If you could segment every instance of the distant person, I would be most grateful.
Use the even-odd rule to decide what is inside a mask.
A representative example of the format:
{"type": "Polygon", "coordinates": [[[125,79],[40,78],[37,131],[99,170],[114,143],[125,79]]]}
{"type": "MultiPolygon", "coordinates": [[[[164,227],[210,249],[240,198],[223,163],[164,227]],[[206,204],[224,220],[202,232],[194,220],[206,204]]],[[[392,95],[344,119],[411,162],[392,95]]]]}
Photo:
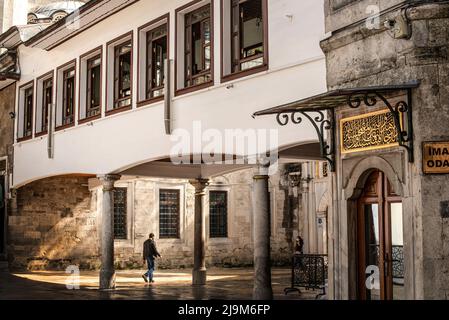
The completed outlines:
{"type": "Polygon", "coordinates": [[[144,262],[147,262],[148,270],[144,275],[142,275],[143,278],[145,282],[147,282],[154,283],[153,276],[153,275],[155,268],[155,258],[160,257],[162,257],[161,256],[157,250],[155,241],[154,240],[154,234],[150,232],[149,238],[144,242],[143,247],[143,258],[144,262]]]}
{"type": "Polygon", "coordinates": [[[295,249],[295,254],[303,254],[303,251],[304,241],[299,235],[296,240],[295,249]]]}

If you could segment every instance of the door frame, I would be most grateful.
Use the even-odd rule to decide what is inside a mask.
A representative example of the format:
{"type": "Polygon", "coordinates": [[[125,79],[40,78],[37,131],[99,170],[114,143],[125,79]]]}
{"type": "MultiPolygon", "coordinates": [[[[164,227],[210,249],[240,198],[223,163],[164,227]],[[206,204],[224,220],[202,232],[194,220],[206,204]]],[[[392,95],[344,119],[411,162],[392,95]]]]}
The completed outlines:
{"type": "Polygon", "coordinates": [[[402,198],[393,191],[392,187],[387,175],[381,170],[377,169],[370,172],[365,182],[362,193],[357,202],[357,229],[356,233],[357,245],[357,278],[358,298],[366,301],[366,289],[365,285],[366,279],[366,248],[365,243],[366,239],[365,230],[366,223],[365,216],[365,205],[374,204],[378,204],[378,222],[379,244],[379,258],[378,265],[379,269],[380,297],[381,300],[393,300],[393,280],[392,239],[392,233],[390,205],[394,203],[402,203],[402,198]],[[376,175],[376,195],[365,195],[365,191],[371,178],[376,175]]]}

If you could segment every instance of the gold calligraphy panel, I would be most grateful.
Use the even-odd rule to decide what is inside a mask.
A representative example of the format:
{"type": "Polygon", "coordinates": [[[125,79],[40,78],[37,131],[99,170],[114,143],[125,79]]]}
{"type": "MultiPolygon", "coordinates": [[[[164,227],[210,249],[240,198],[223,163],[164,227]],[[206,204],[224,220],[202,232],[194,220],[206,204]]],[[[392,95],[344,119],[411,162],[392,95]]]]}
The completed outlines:
{"type": "Polygon", "coordinates": [[[342,119],[340,123],[341,143],[341,153],[350,153],[398,146],[398,136],[393,116],[389,110],[383,110],[381,111],[375,112],[353,117],[342,119]]]}

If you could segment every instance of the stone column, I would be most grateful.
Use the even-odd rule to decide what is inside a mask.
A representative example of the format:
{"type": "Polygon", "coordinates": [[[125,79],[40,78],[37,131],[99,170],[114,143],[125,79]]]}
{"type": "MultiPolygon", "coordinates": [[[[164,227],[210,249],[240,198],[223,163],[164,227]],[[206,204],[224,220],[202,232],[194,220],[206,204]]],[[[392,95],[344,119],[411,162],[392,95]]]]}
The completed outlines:
{"type": "Polygon", "coordinates": [[[272,300],[273,296],[271,280],[270,236],[270,213],[269,202],[268,167],[264,166],[259,166],[259,171],[253,176],[253,211],[254,233],[254,277],[253,300],[272,300]]]}
{"type": "Polygon", "coordinates": [[[100,282],[100,289],[104,290],[107,289],[114,289],[115,287],[114,253],[114,235],[113,220],[114,216],[113,205],[113,198],[114,182],[120,179],[120,176],[116,175],[103,175],[98,177],[103,187],[102,214],[101,239],[101,259],[100,282]]]}
{"type": "Polygon", "coordinates": [[[192,283],[194,285],[206,285],[206,275],[205,252],[205,220],[204,205],[203,205],[205,193],[205,189],[209,183],[209,179],[197,179],[189,181],[195,188],[195,202],[194,225],[194,263],[192,283]]]}

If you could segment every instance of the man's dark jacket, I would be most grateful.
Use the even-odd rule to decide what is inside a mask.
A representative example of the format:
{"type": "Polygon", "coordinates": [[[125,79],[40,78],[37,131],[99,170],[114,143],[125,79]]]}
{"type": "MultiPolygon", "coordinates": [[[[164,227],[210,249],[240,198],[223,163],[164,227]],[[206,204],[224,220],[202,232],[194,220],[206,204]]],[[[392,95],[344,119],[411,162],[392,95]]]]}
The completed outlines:
{"type": "Polygon", "coordinates": [[[156,248],[156,246],[154,240],[150,239],[149,239],[144,242],[143,251],[143,258],[145,259],[151,257],[151,258],[156,257],[160,257],[160,255],[156,248]]]}

